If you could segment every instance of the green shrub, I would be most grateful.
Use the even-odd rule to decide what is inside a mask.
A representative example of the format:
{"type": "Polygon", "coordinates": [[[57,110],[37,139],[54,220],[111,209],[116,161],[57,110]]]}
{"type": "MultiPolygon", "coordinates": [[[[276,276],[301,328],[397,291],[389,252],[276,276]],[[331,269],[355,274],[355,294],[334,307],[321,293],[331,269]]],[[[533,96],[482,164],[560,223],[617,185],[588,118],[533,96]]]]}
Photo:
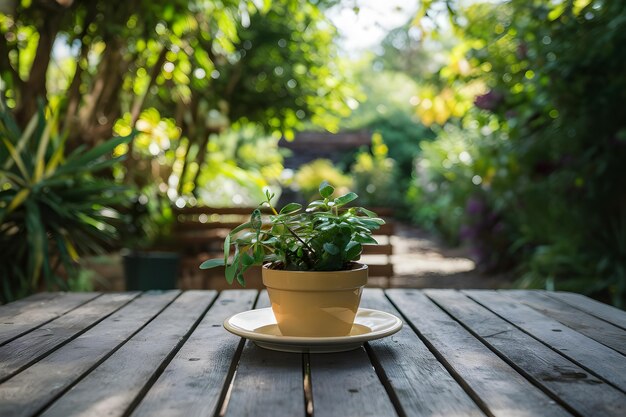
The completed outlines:
{"type": "MultiPolygon", "coordinates": [[[[513,0],[505,3],[475,3],[462,12],[467,23],[462,27],[464,58],[471,69],[462,74],[450,67],[439,72],[441,84],[482,86],[486,93],[475,97],[475,106],[462,120],[459,140],[475,148],[468,172],[460,172],[458,163],[438,169],[451,140],[444,129],[431,149],[424,147],[424,158],[431,164],[429,169],[438,175],[438,192],[450,194],[446,197],[426,194],[427,188],[419,187],[415,195],[431,207],[442,206],[425,213],[453,225],[455,218],[446,214],[467,206],[476,193],[467,192],[467,177],[480,179],[480,199],[502,226],[510,244],[502,247],[491,233],[474,233],[474,243],[479,246],[491,240],[494,251],[502,260],[515,257],[521,277],[519,285],[584,292],[622,306],[626,299],[626,201],[623,184],[626,173],[626,80],[626,55],[622,52],[626,39],[626,10],[620,2],[595,1],[585,2],[533,2],[513,0]]],[[[467,217],[462,223],[472,226],[467,217]]]]}
{"type": "Polygon", "coordinates": [[[403,201],[401,191],[397,183],[398,179],[396,165],[396,161],[388,157],[388,148],[383,141],[382,135],[375,133],[372,137],[372,144],[371,151],[361,151],[356,156],[356,160],[352,167],[350,172],[353,179],[353,189],[360,197],[364,205],[375,207],[387,207],[400,208],[403,201]]]}
{"type": "Polygon", "coordinates": [[[323,181],[327,181],[335,187],[337,193],[346,193],[352,186],[352,179],[337,168],[333,164],[330,160],[324,159],[318,159],[301,166],[294,176],[294,181],[295,185],[305,200],[310,201],[314,199],[318,192],[318,186],[323,181]]]}
{"type": "Polygon", "coordinates": [[[66,137],[58,133],[54,121],[47,118],[42,107],[22,132],[6,108],[0,109],[0,183],[0,280],[2,287],[0,302],[6,302],[40,290],[69,289],[68,283],[80,283],[78,260],[82,255],[100,253],[108,246],[116,243],[118,236],[116,224],[120,224],[118,212],[113,208],[125,200],[124,187],[93,175],[111,167],[119,158],[108,158],[115,147],[129,142],[131,137],[111,139],[89,150],[80,147],[67,155],[64,144],[66,137]]]}

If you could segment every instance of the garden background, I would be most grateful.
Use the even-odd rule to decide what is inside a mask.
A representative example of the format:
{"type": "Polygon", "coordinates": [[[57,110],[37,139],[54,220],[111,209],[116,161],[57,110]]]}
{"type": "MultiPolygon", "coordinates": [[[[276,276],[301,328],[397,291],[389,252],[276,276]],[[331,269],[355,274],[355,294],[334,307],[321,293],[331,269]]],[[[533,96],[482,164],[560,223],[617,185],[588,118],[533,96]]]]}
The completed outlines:
{"type": "Polygon", "coordinates": [[[398,218],[439,235],[450,244],[469,247],[481,273],[513,275],[517,286],[582,292],[622,307],[626,301],[626,98],[626,9],[623,1],[581,0],[534,0],[478,1],[425,0],[406,7],[406,23],[388,31],[380,43],[363,54],[337,47],[342,28],[331,17],[339,13],[364,14],[360,1],[233,0],[211,1],[4,0],[0,2],[0,183],[0,301],[5,302],[42,289],[89,289],[93,284],[79,260],[84,256],[130,248],[150,248],[167,237],[173,221],[172,207],[256,205],[268,186],[274,193],[308,198],[322,179],[357,192],[366,206],[392,206],[398,218]],[[297,141],[298,132],[369,132],[371,143],[334,161],[316,160],[295,169],[283,169],[288,154],[278,141],[297,141]]]}

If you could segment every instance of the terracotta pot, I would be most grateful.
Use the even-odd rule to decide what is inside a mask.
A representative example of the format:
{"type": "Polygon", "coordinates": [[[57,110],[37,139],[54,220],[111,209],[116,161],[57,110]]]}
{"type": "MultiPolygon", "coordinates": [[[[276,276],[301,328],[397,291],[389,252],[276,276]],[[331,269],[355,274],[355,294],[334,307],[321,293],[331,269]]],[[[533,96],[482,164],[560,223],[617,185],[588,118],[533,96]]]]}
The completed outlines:
{"type": "Polygon", "coordinates": [[[273,311],[282,334],[286,336],[313,337],[322,337],[345,336],[350,333],[359,304],[362,292],[368,278],[368,269],[366,265],[355,263],[353,269],[344,271],[297,271],[275,270],[263,265],[262,274],[263,282],[267,289],[273,311]]]}

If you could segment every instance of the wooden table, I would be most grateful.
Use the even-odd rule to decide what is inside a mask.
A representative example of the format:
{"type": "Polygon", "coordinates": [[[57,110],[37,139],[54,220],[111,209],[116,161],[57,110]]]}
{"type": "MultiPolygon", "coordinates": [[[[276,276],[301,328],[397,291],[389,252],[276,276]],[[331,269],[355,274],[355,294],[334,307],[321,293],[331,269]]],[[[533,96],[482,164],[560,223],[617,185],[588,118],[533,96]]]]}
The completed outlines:
{"type": "Polygon", "coordinates": [[[457,291],[451,290],[367,289],[361,306],[392,312],[406,320],[403,329],[391,337],[371,342],[356,351],[330,354],[296,354],[264,350],[223,330],[222,321],[234,313],[269,305],[265,294],[250,290],[125,293],[46,293],[0,307],[0,416],[287,416],[569,416],[626,416],[626,313],[576,294],[535,291],[457,291]]]}

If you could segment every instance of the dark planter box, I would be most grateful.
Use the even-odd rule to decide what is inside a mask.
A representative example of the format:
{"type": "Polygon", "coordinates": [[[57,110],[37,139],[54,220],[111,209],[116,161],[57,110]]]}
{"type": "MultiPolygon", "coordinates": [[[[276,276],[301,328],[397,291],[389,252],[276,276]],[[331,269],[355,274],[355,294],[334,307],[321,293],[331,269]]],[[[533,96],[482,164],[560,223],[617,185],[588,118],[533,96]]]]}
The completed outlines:
{"type": "Polygon", "coordinates": [[[180,258],[179,254],[171,252],[132,252],[123,255],[124,263],[124,270],[126,286],[126,291],[167,290],[176,288],[177,279],[180,263],[180,258]]]}

